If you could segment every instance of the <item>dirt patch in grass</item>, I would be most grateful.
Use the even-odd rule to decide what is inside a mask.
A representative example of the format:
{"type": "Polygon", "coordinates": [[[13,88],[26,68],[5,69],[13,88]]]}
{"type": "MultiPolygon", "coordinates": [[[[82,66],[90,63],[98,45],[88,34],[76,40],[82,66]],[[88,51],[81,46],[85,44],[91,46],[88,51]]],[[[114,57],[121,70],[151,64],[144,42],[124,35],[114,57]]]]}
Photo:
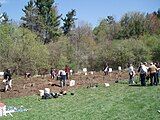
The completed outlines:
{"type": "MultiPolygon", "coordinates": [[[[32,77],[29,79],[23,78],[25,77],[13,78],[13,86],[12,90],[11,90],[4,92],[3,93],[3,88],[4,88],[2,83],[2,79],[0,79],[0,97],[1,99],[8,98],[27,96],[30,96],[36,94],[38,95],[39,94],[39,90],[44,90],[44,88],[51,88],[49,89],[53,92],[60,92],[62,88],[59,86],[60,84],[59,80],[54,79],[54,80],[50,78],[50,75],[45,75],[47,76],[43,78],[39,76],[40,77],[32,77]]],[[[119,73],[118,71],[114,71],[109,75],[104,76],[103,72],[96,72],[92,75],[93,74],[88,73],[88,75],[81,74],[77,74],[70,76],[71,81],[72,80],[76,80],[76,86],[74,87],[70,87],[69,84],[69,79],[67,82],[68,86],[65,89],[68,91],[70,91],[78,88],[84,86],[88,87],[92,86],[96,84],[105,83],[115,83],[115,81],[120,80],[128,79],[128,74],[127,72],[123,72],[119,73]]]]}

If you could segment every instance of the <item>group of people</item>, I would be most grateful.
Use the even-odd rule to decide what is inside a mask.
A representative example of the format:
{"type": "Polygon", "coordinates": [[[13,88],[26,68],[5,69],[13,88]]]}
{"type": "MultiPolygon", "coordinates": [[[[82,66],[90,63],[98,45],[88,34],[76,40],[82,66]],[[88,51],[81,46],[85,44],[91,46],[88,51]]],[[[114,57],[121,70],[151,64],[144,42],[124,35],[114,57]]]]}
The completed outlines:
{"type": "Polygon", "coordinates": [[[52,79],[58,78],[56,79],[59,80],[60,80],[60,86],[62,87],[66,86],[66,80],[70,79],[69,78],[70,72],[70,68],[67,64],[64,69],[58,70],[51,68],[50,73],[52,79]]]}
{"type": "MultiPolygon", "coordinates": [[[[157,86],[159,82],[160,67],[160,63],[156,63],[150,62],[152,63],[148,64],[145,62],[144,63],[140,63],[140,66],[138,68],[137,72],[138,72],[140,77],[140,81],[142,86],[146,86],[146,80],[150,80],[150,84],[151,86],[155,85],[157,86]]],[[[71,75],[71,70],[69,66],[67,64],[64,69],[60,70],[58,70],[51,68],[50,73],[52,79],[58,78],[56,79],[59,80],[60,80],[60,86],[62,87],[66,86],[66,80],[70,79],[69,78],[70,73],[71,75]]],[[[3,82],[5,85],[4,91],[6,91],[10,89],[12,89],[12,76],[11,71],[10,69],[6,69],[4,72],[4,78],[3,82]]],[[[130,64],[129,67],[128,71],[129,73],[129,83],[130,85],[135,84],[134,78],[136,74],[136,70],[134,68],[132,64],[130,64]]],[[[109,74],[108,73],[108,70],[109,68],[107,63],[106,66],[104,70],[105,75],[109,74]]],[[[29,73],[25,74],[25,77],[30,77],[31,75],[30,73],[28,74],[29,73]]]]}
{"type": "MultiPolygon", "coordinates": [[[[150,80],[150,85],[153,86],[153,85],[157,86],[159,82],[160,65],[159,63],[155,63],[151,62],[152,63],[148,64],[145,62],[143,63],[141,62],[139,67],[138,68],[137,72],[139,73],[141,85],[144,86],[146,86],[146,80],[150,80]]],[[[135,84],[134,79],[134,75],[135,77],[136,73],[135,69],[134,69],[132,64],[130,64],[129,67],[129,84],[135,84]]]]}

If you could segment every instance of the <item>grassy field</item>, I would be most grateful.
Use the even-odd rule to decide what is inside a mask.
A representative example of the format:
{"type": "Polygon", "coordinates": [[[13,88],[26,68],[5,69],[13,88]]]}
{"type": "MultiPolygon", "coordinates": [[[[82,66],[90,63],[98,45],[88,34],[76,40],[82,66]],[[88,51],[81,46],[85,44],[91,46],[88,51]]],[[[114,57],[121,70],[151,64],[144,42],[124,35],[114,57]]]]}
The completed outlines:
{"type": "Polygon", "coordinates": [[[111,87],[106,87],[103,85],[101,85],[96,88],[88,88],[84,87],[77,90],[76,91],[74,96],[72,96],[68,93],[67,95],[60,98],[47,100],[42,100],[36,95],[28,97],[1,100],[8,105],[15,106],[19,106],[23,105],[26,108],[30,110],[26,112],[13,113],[13,118],[9,115],[5,117],[1,117],[0,120],[160,120],[160,114],[156,111],[160,109],[160,86],[149,86],[145,87],[137,86],[129,86],[124,83],[118,83],[110,86],[111,87]]]}

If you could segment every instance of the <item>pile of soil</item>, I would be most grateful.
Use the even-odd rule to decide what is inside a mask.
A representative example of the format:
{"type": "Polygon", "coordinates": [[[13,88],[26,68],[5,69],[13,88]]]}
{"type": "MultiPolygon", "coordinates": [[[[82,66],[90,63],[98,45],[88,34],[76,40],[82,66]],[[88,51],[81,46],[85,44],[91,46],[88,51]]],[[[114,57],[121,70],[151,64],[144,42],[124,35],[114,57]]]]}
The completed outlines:
{"type": "MultiPolygon", "coordinates": [[[[35,94],[37,95],[39,94],[39,90],[44,90],[44,88],[51,88],[49,89],[53,92],[59,92],[63,89],[59,86],[60,84],[59,80],[53,79],[50,78],[50,75],[46,75],[43,79],[41,76],[34,76],[30,78],[19,77],[17,78],[13,78],[13,89],[5,92],[3,90],[4,86],[2,82],[3,79],[0,79],[0,98],[2,99],[6,98],[10,98],[26,96],[30,96],[35,94]]],[[[107,83],[115,83],[115,81],[120,80],[128,79],[128,73],[126,72],[121,72],[115,71],[110,74],[105,76],[103,72],[94,72],[94,74],[92,74],[88,73],[88,75],[80,74],[75,74],[71,76],[70,75],[70,80],[74,80],[76,81],[76,85],[74,88],[69,86],[66,87],[65,90],[68,91],[79,88],[79,87],[86,86],[86,87],[96,85],[94,84],[107,83]]],[[[69,81],[68,79],[68,83],[69,85],[69,81]]]]}

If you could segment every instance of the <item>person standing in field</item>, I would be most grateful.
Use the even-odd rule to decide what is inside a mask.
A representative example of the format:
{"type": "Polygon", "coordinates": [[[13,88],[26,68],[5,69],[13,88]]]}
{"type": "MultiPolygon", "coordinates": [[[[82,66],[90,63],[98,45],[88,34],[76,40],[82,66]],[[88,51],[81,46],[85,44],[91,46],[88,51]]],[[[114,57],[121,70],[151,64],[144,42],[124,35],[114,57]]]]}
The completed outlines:
{"type": "Polygon", "coordinates": [[[4,82],[5,86],[4,91],[7,91],[8,89],[12,89],[12,78],[10,77],[12,77],[10,69],[6,69],[4,72],[4,82]]]}
{"type": "Polygon", "coordinates": [[[54,71],[52,67],[50,70],[51,79],[54,79],[54,74],[53,76],[54,71]]]}
{"type": "Polygon", "coordinates": [[[66,76],[66,80],[70,79],[69,78],[70,73],[70,69],[68,65],[66,65],[65,68],[66,76]]]}
{"type": "Polygon", "coordinates": [[[64,86],[66,86],[66,74],[65,70],[59,70],[58,75],[59,73],[60,79],[60,85],[63,89],[64,86]]]}
{"type": "Polygon", "coordinates": [[[150,84],[151,86],[156,85],[157,87],[158,83],[157,80],[156,73],[158,69],[153,63],[154,62],[151,62],[148,70],[150,74],[150,84]]]}
{"type": "Polygon", "coordinates": [[[141,63],[138,69],[138,71],[140,74],[141,87],[142,86],[146,86],[146,80],[145,82],[147,73],[147,68],[144,63],[141,63]]]}
{"type": "Polygon", "coordinates": [[[156,74],[157,84],[159,84],[159,76],[160,72],[159,67],[160,69],[160,63],[158,62],[156,63],[155,64],[155,65],[157,68],[156,74]]]}
{"type": "Polygon", "coordinates": [[[129,67],[128,71],[129,73],[129,85],[135,84],[134,80],[135,72],[132,64],[130,64],[129,67]]]}
{"type": "Polygon", "coordinates": [[[109,71],[109,67],[107,63],[106,64],[106,65],[104,69],[104,74],[107,75],[108,75],[109,71]]]}

